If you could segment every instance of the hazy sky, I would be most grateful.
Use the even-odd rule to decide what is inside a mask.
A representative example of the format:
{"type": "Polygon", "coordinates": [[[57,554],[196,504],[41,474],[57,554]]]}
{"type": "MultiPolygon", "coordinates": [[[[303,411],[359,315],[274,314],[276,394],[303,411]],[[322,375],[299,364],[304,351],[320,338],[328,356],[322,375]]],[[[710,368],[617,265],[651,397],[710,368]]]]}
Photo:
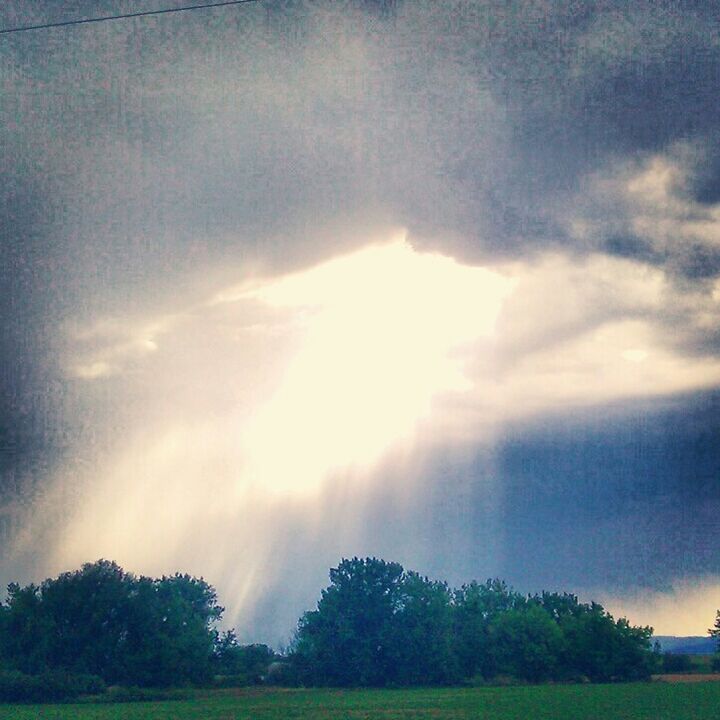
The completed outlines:
{"type": "MultiPolygon", "coordinates": [[[[666,634],[704,634],[720,604],[720,38],[720,13],[715,2],[433,2],[421,0],[265,0],[254,4],[0,36],[0,311],[0,581],[31,581],[105,556],[138,573],[192,572],[212,582],[243,640],[286,641],[300,613],[314,604],[332,566],[343,556],[377,555],[454,583],[500,575],[521,591],[568,590],[666,634]]],[[[10,1],[0,7],[0,27],[181,6],[180,0],[10,1]]]]}

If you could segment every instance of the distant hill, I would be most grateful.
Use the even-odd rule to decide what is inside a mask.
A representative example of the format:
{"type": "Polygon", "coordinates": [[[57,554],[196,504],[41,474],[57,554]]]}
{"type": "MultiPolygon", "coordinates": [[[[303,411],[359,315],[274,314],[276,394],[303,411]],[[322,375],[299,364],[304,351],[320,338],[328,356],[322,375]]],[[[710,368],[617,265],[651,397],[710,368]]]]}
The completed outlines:
{"type": "Polygon", "coordinates": [[[717,641],[713,638],[705,636],[692,636],[688,637],[666,636],[654,636],[653,640],[657,640],[660,644],[662,651],[675,654],[713,655],[717,648],[717,641]]]}

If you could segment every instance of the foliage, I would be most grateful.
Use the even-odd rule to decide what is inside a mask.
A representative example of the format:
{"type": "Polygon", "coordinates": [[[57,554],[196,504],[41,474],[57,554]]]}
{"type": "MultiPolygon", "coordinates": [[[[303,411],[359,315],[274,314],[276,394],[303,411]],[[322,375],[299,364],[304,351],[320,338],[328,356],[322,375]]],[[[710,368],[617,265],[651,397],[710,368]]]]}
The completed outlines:
{"type": "Polygon", "coordinates": [[[406,573],[401,565],[373,558],[361,559],[344,560],[330,572],[331,585],[323,591],[317,610],[305,613],[300,620],[293,656],[300,682],[344,686],[442,684],[458,680],[457,664],[452,649],[452,619],[451,594],[446,584],[431,581],[415,573],[406,573]]]}
{"type": "Polygon", "coordinates": [[[717,640],[717,652],[720,653],[720,610],[717,610],[715,619],[714,626],[708,630],[709,635],[717,640]]]}
{"type": "Polygon", "coordinates": [[[393,678],[395,662],[399,652],[397,645],[399,635],[395,620],[403,605],[403,585],[406,576],[401,565],[374,559],[362,560],[354,558],[342,562],[330,571],[330,586],[322,592],[317,610],[306,613],[300,618],[294,656],[299,667],[300,677],[307,682],[342,686],[365,685],[370,686],[387,684],[393,678]]]}
{"type": "Polygon", "coordinates": [[[215,646],[215,671],[220,677],[219,682],[224,686],[239,686],[260,684],[266,677],[270,666],[276,658],[274,651],[265,644],[239,645],[234,631],[230,630],[220,636],[215,646]]]}
{"type": "Polygon", "coordinates": [[[467,681],[478,676],[488,679],[507,676],[532,682],[586,678],[595,682],[647,679],[656,666],[651,646],[652,628],[632,627],[624,617],[617,621],[598,604],[581,604],[574,595],[550,593],[525,598],[498,579],[481,584],[472,583],[452,592],[447,585],[404,570],[400,565],[373,558],[344,560],[330,572],[330,586],[323,591],[316,610],[304,614],[300,620],[292,656],[299,683],[336,686],[439,685],[467,681]]]}
{"type": "Polygon", "coordinates": [[[565,646],[561,663],[566,675],[586,677],[595,682],[647,679],[655,668],[655,656],[651,648],[652,627],[632,627],[624,617],[616,620],[597,603],[580,604],[574,596],[565,595],[559,610],[558,595],[545,593],[538,600],[543,606],[552,608],[557,622],[563,633],[565,646]]]}
{"type": "Polygon", "coordinates": [[[95,695],[105,691],[105,684],[100,677],[89,675],[82,675],[59,672],[45,672],[39,675],[28,675],[16,670],[0,671],[0,702],[53,702],[74,699],[82,695],[95,695]]]}
{"type": "Polygon", "coordinates": [[[720,610],[717,609],[715,621],[713,627],[708,630],[709,635],[717,640],[717,647],[716,654],[713,659],[712,666],[712,670],[715,672],[720,672],[720,610]]]}
{"type": "Polygon", "coordinates": [[[0,635],[1,655],[9,666],[28,674],[37,674],[52,670],[99,675],[107,682],[151,686],[159,686],[189,682],[206,682],[212,677],[214,644],[217,636],[213,626],[222,614],[214,589],[203,580],[180,574],[158,579],[132,576],[113,562],[101,560],[37,585],[32,584],[22,588],[16,584],[9,585],[0,635]]]}
{"type": "Polygon", "coordinates": [[[7,602],[0,606],[0,667],[18,673],[7,675],[8,687],[27,687],[26,697],[32,696],[35,678],[52,673],[66,677],[99,676],[108,684],[156,688],[187,684],[231,686],[278,682],[294,685],[365,686],[414,686],[496,681],[503,676],[508,682],[587,679],[598,682],[644,679],[654,670],[658,655],[650,650],[652,628],[633,627],[623,618],[616,620],[597,603],[581,604],[574,595],[551,593],[525,597],[497,579],[471,583],[455,590],[394,563],[375,558],[354,557],[330,569],[330,584],[322,593],[316,609],[302,615],[289,657],[279,657],[265,645],[240,645],[232,630],[221,635],[214,629],[222,614],[214,589],[203,580],[180,574],[156,579],[128,574],[115,563],[102,560],[34,586],[9,585],[7,602]]]}
{"type": "Polygon", "coordinates": [[[535,682],[557,677],[559,673],[559,668],[564,639],[562,629],[540,605],[529,605],[521,609],[513,609],[497,614],[491,621],[489,626],[490,650],[494,666],[495,674],[507,675],[535,682]]]}
{"type": "Polygon", "coordinates": [[[681,673],[693,671],[693,664],[689,655],[685,654],[667,653],[668,652],[662,654],[662,671],[666,673],[681,673]]]}
{"type": "Polygon", "coordinates": [[[452,595],[446,583],[432,581],[413,572],[407,572],[404,577],[402,588],[402,604],[396,615],[393,645],[396,650],[393,656],[393,682],[400,685],[439,685],[457,682],[461,677],[453,648],[452,625],[452,595]]]}
{"type": "Polygon", "coordinates": [[[461,675],[468,678],[480,675],[487,678],[496,675],[496,665],[489,630],[491,621],[500,614],[522,607],[525,603],[525,598],[508,587],[504,581],[489,579],[483,584],[472,582],[455,591],[453,597],[453,629],[454,651],[461,675]]]}

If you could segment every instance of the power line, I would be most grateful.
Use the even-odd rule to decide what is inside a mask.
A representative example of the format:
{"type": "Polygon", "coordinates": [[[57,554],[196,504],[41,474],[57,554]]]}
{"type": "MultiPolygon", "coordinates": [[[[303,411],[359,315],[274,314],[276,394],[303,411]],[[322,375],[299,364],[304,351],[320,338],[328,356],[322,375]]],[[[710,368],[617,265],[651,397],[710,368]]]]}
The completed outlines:
{"type": "Polygon", "coordinates": [[[207,3],[181,7],[148,11],[76,20],[0,29],[0,34],[7,34],[27,31],[70,26],[116,20],[149,16],[212,8],[258,2],[261,0],[226,0],[222,2],[207,3]]]}

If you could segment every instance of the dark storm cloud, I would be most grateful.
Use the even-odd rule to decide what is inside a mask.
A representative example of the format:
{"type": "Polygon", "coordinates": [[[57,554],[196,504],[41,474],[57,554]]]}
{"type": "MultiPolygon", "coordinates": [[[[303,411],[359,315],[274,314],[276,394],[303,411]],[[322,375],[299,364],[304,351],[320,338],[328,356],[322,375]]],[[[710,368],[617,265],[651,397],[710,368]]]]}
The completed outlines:
{"type": "Polygon", "coordinates": [[[697,160],[691,188],[691,197],[703,205],[717,205],[720,201],[720,138],[714,137],[705,144],[703,153],[697,160]]]}
{"type": "MultiPolygon", "coordinates": [[[[400,223],[474,261],[495,253],[519,255],[553,244],[577,244],[565,227],[565,215],[584,176],[620,159],[662,151],[678,140],[704,141],[713,131],[718,108],[717,78],[720,50],[713,31],[719,12],[711,4],[645,3],[399,3],[395,4],[361,3],[287,2],[14,36],[4,40],[17,75],[6,92],[26,99],[13,110],[34,140],[44,133],[53,150],[34,165],[64,198],[66,240],[91,256],[80,266],[99,275],[110,265],[116,291],[130,283],[140,291],[159,266],[183,269],[193,248],[211,261],[225,260],[228,249],[277,264],[305,264],[327,252],[326,238],[318,245],[305,228],[316,220],[383,218],[400,223]],[[92,250],[101,236],[106,254],[92,250]]],[[[699,198],[708,197],[716,175],[712,165],[698,170],[699,198]]],[[[30,18],[28,4],[14,4],[4,10],[5,23],[30,18]]],[[[31,20],[58,18],[57,6],[33,4],[31,20]]],[[[611,250],[617,234],[606,228],[603,248],[611,250]]],[[[699,264],[689,259],[687,275],[699,264]]]]}
{"type": "Polygon", "coordinates": [[[720,430],[720,397],[716,392],[668,400],[637,403],[632,410],[611,407],[548,422],[510,437],[503,444],[498,472],[503,476],[503,572],[530,590],[569,583],[573,588],[619,590],[635,587],[665,591],[675,578],[715,575],[720,571],[720,554],[712,539],[719,533],[720,485],[720,452],[717,441],[720,430]]]}
{"type": "MultiPolygon", "coordinates": [[[[576,240],[567,236],[563,219],[570,210],[585,176],[614,163],[663,151],[679,140],[697,141],[703,148],[715,132],[715,119],[720,108],[717,90],[720,49],[713,31],[719,17],[714,5],[668,3],[514,3],[508,8],[488,7],[467,16],[469,27],[474,29],[474,76],[477,82],[489,87],[506,114],[508,134],[502,160],[492,166],[492,181],[484,188],[481,178],[485,169],[479,163],[470,170],[470,186],[478,218],[489,213],[494,231],[491,238],[474,237],[471,246],[481,251],[488,244],[520,254],[549,243],[574,244],[576,240]]],[[[702,185],[713,187],[714,168],[704,167],[702,185]]],[[[612,237],[611,223],[601,234],[612,237]]],[[[465,226],[464,235],[473,236],[472,227],[465,226]]]]}
{"type": "MultiPolygon", "coordinates": [[[[60,293],[55,279],[58,266],[62,264],[61,251],[49,238],[51,208],[38,178],[18,173],[13,165],[13,158],[4,153],[0,182],[3,189],[0,222],[0,353],[2,368],[0,375],[0,515],[4,522],[6,503],[15,504],[20,496],[35,493],[48,476],[50,464],[58,459],[65,444],[59,422],[64,393],[52,357],[52,340],[68,299],[60,293]]],[[[2,538],[7,529],[2,522],[2,538]]]]}
{"type": "Polygon", "coordinates": [[[388,541],[388,527],[400,536],[400,542],[390,542],[404,563],[458,584],[471,578],[504,577],[525,592],[564,588],[575,592],[622,591],[639,586],[647,591],[664,590],[678,577],[714,576],[720,572],[720,552],[713,540],[720,531],[720,449],[716,440],[720,434],[720,394],[711,392],[632,403],[615,404],[543,418],[542,422],[522,422],[509,427],[493,453],[481,449],[474,458],[441,452],[415,475],[415,483],[428,485],[400,519],[390,490],[379,491],[373,502],[369,552],[380,552],[388,541]],[[422,526],[422,533],[405,531],[422,526]]]}

